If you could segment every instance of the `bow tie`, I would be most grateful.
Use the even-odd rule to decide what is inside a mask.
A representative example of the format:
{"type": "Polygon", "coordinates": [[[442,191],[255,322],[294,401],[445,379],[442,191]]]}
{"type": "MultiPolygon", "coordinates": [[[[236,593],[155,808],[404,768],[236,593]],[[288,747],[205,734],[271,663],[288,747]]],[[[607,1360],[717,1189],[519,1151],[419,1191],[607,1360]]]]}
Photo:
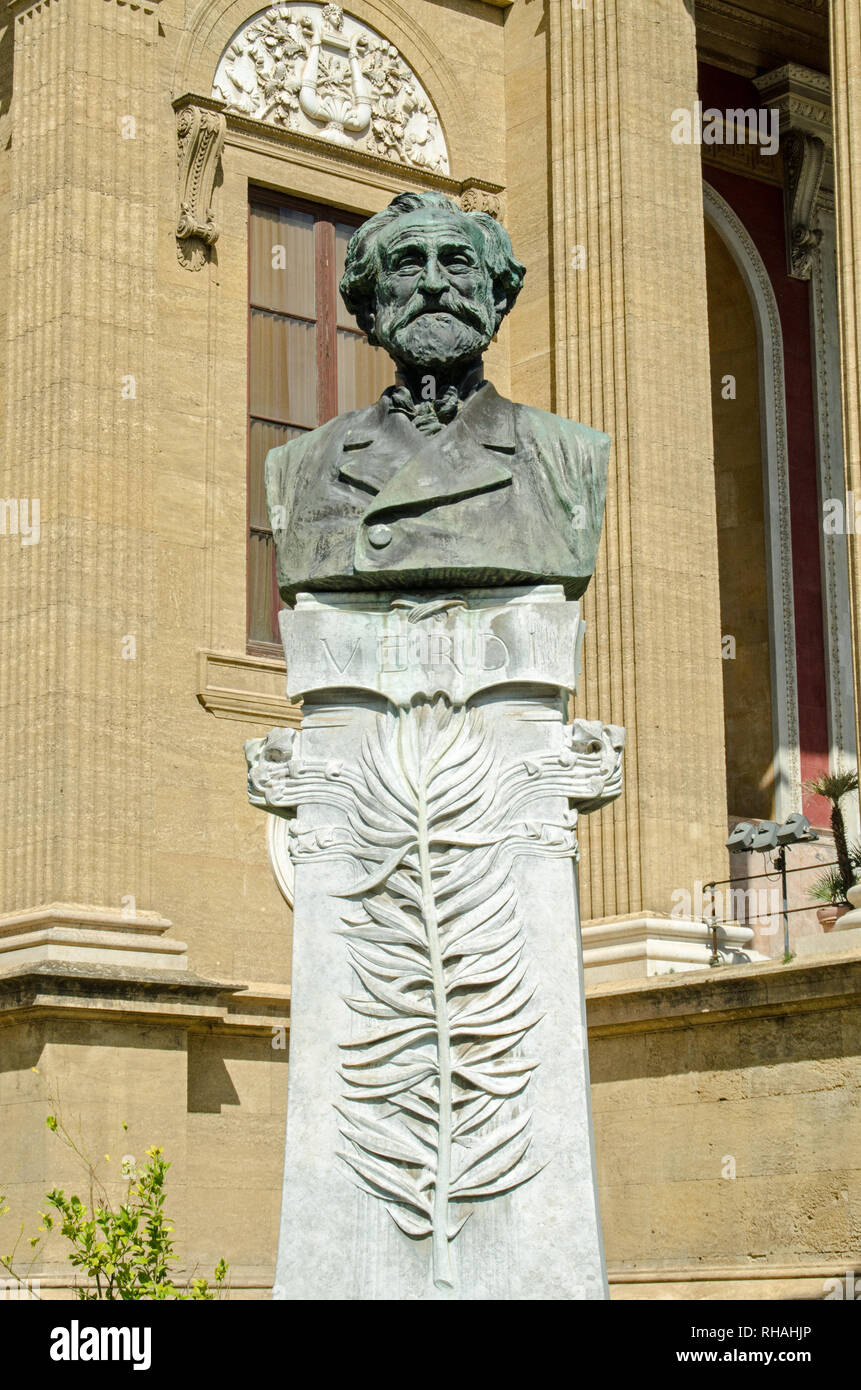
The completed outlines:
{"type": "Polygon", "coordinates": [[[408,388],[404,387],[395,387],[389,394],[390,410],[405,414],[422,433],[429,435],[435,434],[454,419],[461,403],[457,388],[453,385],[449,385],[440,396],[433,400],[415,402],[408,388]]]}

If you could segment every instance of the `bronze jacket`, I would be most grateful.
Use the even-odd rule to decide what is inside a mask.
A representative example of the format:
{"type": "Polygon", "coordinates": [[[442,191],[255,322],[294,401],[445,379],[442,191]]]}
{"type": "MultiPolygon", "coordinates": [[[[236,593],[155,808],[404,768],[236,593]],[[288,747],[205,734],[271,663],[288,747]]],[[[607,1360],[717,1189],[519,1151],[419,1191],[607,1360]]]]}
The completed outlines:
{"type": "Polygon", "coordinates": [[[372,407],[338,416],[322,426],[268,452],[265,468],[267,502],[276,545],[279,589],[285,601],[292,602],[298,591],[401,588],[411,590],[559,582],[570,599],[583,594],[593,571],[602,522],[611,438],[586,426],[501,397],[485,382],[464,404],[453,422],[434,435],[423,435],[404,414],[391,409],[387,392],[372,407]]]}

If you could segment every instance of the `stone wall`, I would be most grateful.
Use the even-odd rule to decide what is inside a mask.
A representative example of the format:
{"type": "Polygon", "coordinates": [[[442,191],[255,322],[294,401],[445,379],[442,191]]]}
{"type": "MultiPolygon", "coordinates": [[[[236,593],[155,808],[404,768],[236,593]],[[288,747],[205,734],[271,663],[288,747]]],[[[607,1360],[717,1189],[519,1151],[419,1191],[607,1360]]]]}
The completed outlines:
{"type": "Polygon", "coordinates": [[[819,958],[817,962],[733,967],[590,991],[588,1001],[594,1120],[603,1223],[614,1298],[822,1298],[825,1279],[842,1277],[857,1262],[861,1224],[861,1019],[859,1012],[860,961],[819,958]]]}
{"type": "MultiPolygon", "coordinates": [[[[861,1227],[861,961],[821,958],[812,962],[733,967],[592,989],[587,995],[593,1104],[602,1220],[613,1298],[822,1298],[825,1282],[856,1266],[861,1227]]],[[[153,985],[135,1007],[117,980],[79,981],[73,995],[46,977],[15,989],[0,986],[1,1105],[14,1124],[5,1126],[1,1177],[10,1195],[10,1223],[35,1230],[41,1198],[50,1185],[78,1191],[86,1185],[79,1163],[43,1125],[58,1091],[62,1114],[116,1197],[122,1156],[161,1142],[172,1162],[167,1201],[187,1264],[206,1275],[223,1255],[231,1264],[231,1297],[264,1298],[273,1281],[286,1093],[286,1051],[271,1044],[285,1015],[275,1000],[266,1001],[270,1024],[242,1013],[243,1004],[212,989],[206,1003],[153,985]]],[[[70,1279],[55,1236],[36,1267],[45,1297],[67,1297],[70,1279]]]]}

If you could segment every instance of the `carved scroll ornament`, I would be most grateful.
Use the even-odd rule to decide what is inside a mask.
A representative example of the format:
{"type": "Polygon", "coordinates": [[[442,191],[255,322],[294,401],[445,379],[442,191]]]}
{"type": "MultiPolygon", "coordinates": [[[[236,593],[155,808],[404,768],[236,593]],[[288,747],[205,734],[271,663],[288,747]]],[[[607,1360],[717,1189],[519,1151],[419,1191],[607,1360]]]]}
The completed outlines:
{"type": "Polygon", "coordinates": [[[779,111],[784,175],[783,179],[787,264],[789,276],[803,280],[810,280],[815,256],[823,238],[817,215],[822,186],[833,178],[831,166],[832,128],[830,82],[828,75],[795,62],[788,62],[753,79],[765,106],[779,111]]]}
{"type": "Polygon", "coordinates": [[[186,269],[198,270],[204,265],[209,250],[217,240],[219,231],[211,206],[214,184],[225,136],[226,122],[223,114],[188,105],[177,112],[178,154],[178,199],[179,209],[176,233],[178,259],[186,269]]]}
{"type": "Polygon", "coordinates": [[[822,239],[822,231],[814,225],[817,202],[825,160],[825,144],[821,138],[799,130],[786,132],[783,141],[785,180],[784,188],[787,237],[788,268],[793,278],[810,280],[813,256],[822,239]]]}

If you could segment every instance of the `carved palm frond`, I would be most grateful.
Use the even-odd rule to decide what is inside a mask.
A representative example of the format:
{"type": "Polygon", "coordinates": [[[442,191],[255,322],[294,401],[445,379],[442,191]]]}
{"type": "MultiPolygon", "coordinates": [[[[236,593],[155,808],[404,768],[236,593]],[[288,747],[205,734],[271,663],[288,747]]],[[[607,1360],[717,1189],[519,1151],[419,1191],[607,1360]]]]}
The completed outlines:
{"type": "Polygon", "coordinates": [[[356,903],[341,919],[357,991],[347,999],[355,1033],[341,1044],[341,1157],[357,1185],[383,1203],[406,1236],[431,1239],[436,1284],[453,1287],[451,1244],[476,1205],[515,1190],[538,1172],[542,1155],[534,1153],[528,1085],[538,1063],[528,1057],[530,1031],[540,1023],[513,873],[514,856],[577,857],[577,808],[593,809],[620,794],[623,730],[579,720],[560,729],[559,739],[531,755],[505,759],[494,723],[483,711],[417,696],[412,705],[376,717],[357,754],[342,760],[306,756],[302,733],[282,729],[247,744],[249,799],[275,813],[288,815],[304,804],[338,811],[331,825],[291,823],[290,848],[294,861],[348,860],[358,872],[352,889],[340,895],[356,903]],[[569,807],[553,822],[538,807],[550,797],[569,807]]]}
{"type": "Polygon", "coordinates": [[[381,716],[364,742],[348,814],[354,839],[353,851],[368,871],[350,894],[362,905],[360,913],[344,920],[350,960],[363,992],[345,1001],[364,1026],[343,1045],[342,1077],[346,1083],[341,1156],[364,1191],[384,1200],[394,1221],[409,1237],[432,1237],[435,1282],[452,1287],[450,1244],[472,1212],[462,1206],[515,1189],[540,1171],[531,1156],[532,1130],[525,1096],[535,1064],[520,1047],[541,1016],[536,1008],[511,869],[510,779],[503,778],[481,710],[454,709],[440,698],[381,716]]]}

